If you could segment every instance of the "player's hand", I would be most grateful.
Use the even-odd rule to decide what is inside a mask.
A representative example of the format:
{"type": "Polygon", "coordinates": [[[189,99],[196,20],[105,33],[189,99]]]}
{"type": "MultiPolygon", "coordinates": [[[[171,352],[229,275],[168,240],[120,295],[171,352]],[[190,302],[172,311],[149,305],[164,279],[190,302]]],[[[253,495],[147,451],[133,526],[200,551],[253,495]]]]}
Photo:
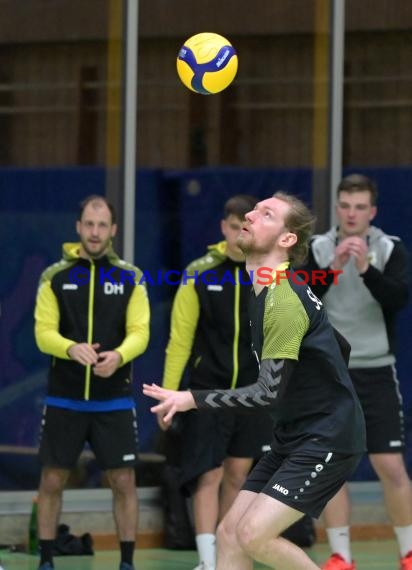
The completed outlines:
{"type": "Polygon", "coordinates": [[[348,248],[350,255],[354,257],[356,266],[359,273],[365,273],[369,266],[368,252],[369,254],[368,247],[366,241],[362,238],[358,236],[352,236],[354,237],[347,238],[348,242],[348,248]]]}
{"type": "Polygon", "coordinates": [[[169,423],[171,422],[173,417],[176,412],[184,412],[196,408],[196,405],[192,393],[189,391],[178,391],[165,389],[155,384],[143,384],[143,391],[144,394],[161,402],[151,408],[151,411],[162,416],[164,422],[169,423]]]}
{"type": "Polygon", "coordinates": [[[164,418],[165,417],[163,413],[158,413],[156,414],[157,418],[157,422],[159,426],[162,431],[167,431],[170,427],[172,423],[172,421],[170,421],[166,422],[164,418]]]}
{"type": "Polygon", "coordinates": [[[333,260],[330,266],[332,270],[340,270],[346,265],[349,260],[351,255],[348,240],[350,238],[346,238],[336,247],[335,251],[335,255],[333,260]]]}
{"type": "Polygon", "coordinates": [[[121,363],[121,356],[119,352],[115,351],[104,351],[99,353],[97,362],[93,369],[93,373],[97,376],[104,378],[110,377],[117,369],[121,363]]]}
{"type": "Polygon", "coordinates": [[[99,356],[97,352],[101,344],[97,343],[91,344],[85,343],[78,343],[73,345],[68,349],[67,353],[71,359],[85,366],[90,365],[94,365],[97,363],[99,356]]]}

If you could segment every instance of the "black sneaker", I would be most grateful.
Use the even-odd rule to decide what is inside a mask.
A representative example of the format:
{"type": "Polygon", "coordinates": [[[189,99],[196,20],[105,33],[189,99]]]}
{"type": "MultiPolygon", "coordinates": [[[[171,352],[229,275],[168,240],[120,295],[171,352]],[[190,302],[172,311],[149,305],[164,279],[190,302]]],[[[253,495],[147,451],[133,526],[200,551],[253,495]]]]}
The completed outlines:
{"type": "Polygon", "coordinates": [[[134,566],[125,562],[121,562],[119,569],[120,570],[135,570],[134,566]]]}

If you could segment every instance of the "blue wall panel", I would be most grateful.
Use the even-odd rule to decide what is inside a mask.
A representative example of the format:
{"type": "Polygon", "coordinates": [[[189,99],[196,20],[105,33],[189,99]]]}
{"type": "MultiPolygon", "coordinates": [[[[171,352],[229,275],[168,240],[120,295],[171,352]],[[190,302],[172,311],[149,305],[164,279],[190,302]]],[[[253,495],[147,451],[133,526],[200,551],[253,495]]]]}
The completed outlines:
{"type": "Polygon", "coordinates": [[[306,169],[244,169],[234,168],[204,169],[171,173],[167,176],[175,180],[178,192],[176,200],[179,205],[180,219],[180,237],[181,261],[184,266],[195,258],[204,254],[207,245],[221,241],[220,222],[222,218],[223,206],[227,199],[236,194],[251,194],[260,199],[269,198],[275,191],[282,190],[296,194],[307,203],[311,203],[312,170],[306,169]]]}
{"type": "MultiPolygon", "coordinates": [[[[71,169],[0,169],[0,236],[2,267],[0,275],[0,296],[1,308],[0,333],[0,446],[36,447],[49,358],[39,353],[33,339],[33,310],[38,279],[44,267],[60,258],[62,242],[77,240],[74,225],[79,201],[91,193],[104,194],[106,170],[99,168],[75,168],[71,169]]],[[[203,254],[207,245],[221,239],[219,223],[224,202],[236,193],[251,193],[262,199],[281,189],[293,192],[310,204],[312,179],[310,169],[247,169],[223,168],[186,171],[139,171],[137,176],[136,203],[135,263],[155,277],[168,269],[180,270],[194,258],[203,254]]],[[[135,374],[142,451],[151,449],[157,432],[155,419],[149,412],[149,402],[141,396],[141,382],[161,379],[165,346],[167,342],[170,308],[176,288],[163,284],[148,284],[152,310],[151,343],[145,355],[136,361],[135,374]]],[[[380,190],[379,211],[376,223],[389,233],[400,235],[412,253],[412,169],[389,169],[358,169],[376,180],[380,190]]],[[[398,370],[407,413],[407,426],[409,434],[408,465],[412,467],[412,384],[410,380],[412,332],[412,304],[399,317],[398,370]]],[[[0,453],[0,488],[32,488],[37,485],[38,469],[35,457],[20,458],[0,453]]],[[[366,461],[354,476],[358,478],[374,478],[366,461]]]]}

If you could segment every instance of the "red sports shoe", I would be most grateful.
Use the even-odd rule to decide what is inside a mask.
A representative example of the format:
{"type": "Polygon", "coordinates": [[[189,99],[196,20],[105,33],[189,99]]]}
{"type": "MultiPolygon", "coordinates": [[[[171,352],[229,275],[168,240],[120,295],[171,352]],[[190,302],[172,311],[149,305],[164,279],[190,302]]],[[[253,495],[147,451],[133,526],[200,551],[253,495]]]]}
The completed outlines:
{"type": "Polygon", "coordinates": [[[409,551],[406,556],[401,558],[400,561],[400,570],[412,570],[412,551],[409,551]]]}
{"type": "MultiPolygon", "coordinates": [[[[341,555],[335,553],[331,555],[331,557],[321,566],[322,570],[356,570],[356,566],[354,562],[349,563],[344,560],[341,555]]],[[[410,566],[405,566],[400,570],[412,570],[412,565],[410,566]]]]}

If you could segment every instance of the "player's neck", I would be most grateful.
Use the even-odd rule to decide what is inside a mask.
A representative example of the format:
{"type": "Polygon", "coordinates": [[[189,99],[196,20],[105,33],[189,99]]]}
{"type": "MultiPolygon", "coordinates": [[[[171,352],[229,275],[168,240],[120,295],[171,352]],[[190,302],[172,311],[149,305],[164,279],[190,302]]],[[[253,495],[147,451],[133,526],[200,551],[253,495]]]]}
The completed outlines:
{"type": "Polygon", "coordinates": [[[98,255],[94,256],[90,254],[81,246],[80,245],[79,252],[79,256],[80,258],[85,259],[91,262],[93,262],[100,259],[106,255],[107,254],[107,250],[103,250],[105,251],[99,253],[98,255]]]}
{"type": "Polygon", "coordinates": [[[281,264],[288,262],[288,258],[283,254],[279,252],[273,253],[269,254],[256,254],[248,255],[246,259],[246,268],[250,276],[253,276],[253,286],[257,296],[267,283],[267,275],[274,272],[281,264]],[[265,275],[266,278],[262,279],[262,271],[265,275]]]}

